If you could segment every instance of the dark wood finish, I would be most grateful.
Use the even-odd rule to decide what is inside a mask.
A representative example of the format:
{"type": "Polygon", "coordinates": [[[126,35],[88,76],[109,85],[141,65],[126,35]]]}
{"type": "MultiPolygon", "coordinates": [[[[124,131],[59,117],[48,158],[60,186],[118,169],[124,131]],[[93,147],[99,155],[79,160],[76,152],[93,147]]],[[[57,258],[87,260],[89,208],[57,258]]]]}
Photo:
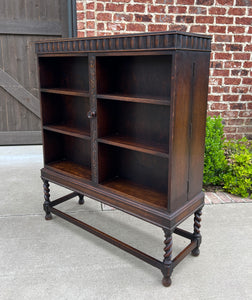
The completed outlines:
{"type": "Polygon", "coordinates": [[[45,166],[41,171],[41,177],[46,182],[50,181],[74,191],[69,195],[50,202],[49,197],[49,186],[45,185],[45,208],[47,215],[53,213],[74,224],[96,235],[160,269],[163,274],[163,286],[171,285],[171,274],[176,265],[191,252],[195,256],[199,254],[199,247],[201,242],[200,223],[201,210],[204,204],[204,195],[202,191],[202,180],[204,156],[204,140],[210,44],[210,37],[179,32],[154,33],[80,39],[56,40],[37,43],[36,48],[39,58],[44,155],[45,166]],[[157,260],[58,210],[53,207],[78,195],[80,204],[84,203],[84,195],[88,196],[160,227],[165,231],[165,252],[163,262],[157,260]],[[192,242],[172,260],[172,233],[178,234],[192,242]],[[195,212],[193,234],[176,226],[195,212]]]}

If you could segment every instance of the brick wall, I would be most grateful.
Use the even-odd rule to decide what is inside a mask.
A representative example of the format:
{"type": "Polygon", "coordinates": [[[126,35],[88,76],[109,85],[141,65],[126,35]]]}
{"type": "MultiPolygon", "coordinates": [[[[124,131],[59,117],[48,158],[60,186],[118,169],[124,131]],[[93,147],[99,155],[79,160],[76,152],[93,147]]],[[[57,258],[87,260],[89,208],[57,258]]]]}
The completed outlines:
{"type": "Polygon", "coordinates": [[[252,47],[251,43],[252,29],[252,0],[99,0],[95,1],[85,0],[77,0],[78,37],[153,31],[180,30],[190,32],[208,34],[212,36],[212,47],[208,104],[208,115],[222,115],[225,125],[225,131],[227,138],[240,138],[245,135],[252,140],[252,60],[251,53],[252,47]]]}

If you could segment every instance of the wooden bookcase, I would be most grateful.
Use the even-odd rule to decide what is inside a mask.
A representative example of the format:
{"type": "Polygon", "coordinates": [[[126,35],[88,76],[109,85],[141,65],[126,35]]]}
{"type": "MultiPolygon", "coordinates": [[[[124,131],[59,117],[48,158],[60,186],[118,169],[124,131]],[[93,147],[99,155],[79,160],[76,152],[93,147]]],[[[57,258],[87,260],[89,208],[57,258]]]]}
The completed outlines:
{"type": "Polygon", "coordinates": [[[201,241],[200,228],[201,210],[204,204],[204,195],[202,191],[202,180],[204,156],[204,144],[211,37],[180,32],[153,33],[74,39],[65,39],[46,41],[36,43],[39,66],[44,159],[44,167],[41,171],[41,176],[44,182],[44,208],[47,220],[52,218],[51,213],[55,214],[125,250],[161,270],[163,274],[163,284],[168,287],[171,283],[170,276],[175,266],[190,252],[195,256],[199,254],[199,246],[201,241]],[[160,227],[164,230],[165,238],[164,260],[160,261],[74,218],[55,208],[56,205],[79,195],[79,204],[84,204],[84,195],[116,208],[160,227]],[[190,240],[190,244],[176,257],[172,258],[172,233],[178,234],[190,240]],[[61,198],[51,201],[49,191],[49,181],[65,187],[73,192],[61,198]],[[178,228],[179,224],[192,214],[195,214],[193,234],[178,228]]]}

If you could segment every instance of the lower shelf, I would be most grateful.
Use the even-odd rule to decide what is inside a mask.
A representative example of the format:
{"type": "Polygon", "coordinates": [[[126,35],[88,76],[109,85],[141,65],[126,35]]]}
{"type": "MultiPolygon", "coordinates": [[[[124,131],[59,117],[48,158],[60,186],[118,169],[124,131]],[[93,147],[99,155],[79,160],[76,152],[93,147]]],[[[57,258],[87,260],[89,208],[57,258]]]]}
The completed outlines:
{"type": "Polygon", "coordinates": [[[60,161],[52,162],[46,165],[46,167],[55,171],[59,171],[65,174],[69,174],[74,175],[78,177],[80,177],[84,179],[91,180],[91,172],[90,168],[80,165],[71,161],[65,160],[60,161]]]}
{"type": "Polygon", "coordinates": [[[128,180],[120,178],[115,178],[115,179],[107,181],[102,183],[102,185],[117,192],[119,192],[123,194],[126,194],[128,198],[133,198],[131,199],[136,200],[139,202],[146,203],[152,206],[158,207],[159,208],[166,209],[167,207],[167,194],[155,191],[155,190],[149,188],[142,185],[140,185],[128,180]]]}

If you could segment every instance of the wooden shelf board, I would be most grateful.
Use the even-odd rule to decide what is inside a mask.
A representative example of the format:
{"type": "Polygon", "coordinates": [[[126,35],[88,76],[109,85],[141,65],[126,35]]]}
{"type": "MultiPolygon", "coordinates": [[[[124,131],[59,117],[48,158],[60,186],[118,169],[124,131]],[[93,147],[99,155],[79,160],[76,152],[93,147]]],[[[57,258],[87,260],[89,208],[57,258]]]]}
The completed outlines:
{"type": "Polygon", "coordinates": [[[90,140],[90,134],[88,130],[81,129],[73,127],[70,127],[66,125],[56,124],[58,125],[49,125],[43,126],[43,129],[47,130],[64,134],[80,138],[90,140]]]}
{"type": "Polygon", "coordinates": [[[67,160],[62,160],[60,161],[52,162],[48,164],[46,164],[46,167],[53,170],[58,172],[59,171],[67,175],[74,175],[78,177],[80,177],[84,179],[91,180],[91,169],[89,168],[67,160]]]}
{"type": "Polygon", "coordinates": [[[167,145],[158,144],[158,143],[150,145],[145,142],[141,140],[136,140],[132,138],[128,137],[122,136],[113,135],[115,136],[111,136],[99,138],[98,137],[97,141],[103,143],[120,147],[133,150],[150,154],[162,157],[167,158],[169,157],[168,152],[168,147],[165,146],[167,145]]]}
{"type": "Polygon", "coordinates": [[[158,192],[148,187],[146,187],[142,185],[140,185],[128,180],[120,178],[117,178],[101,183],[101,185],[112,190],[117,193],[121,193],[122,195],[135,201],[147,204],[157,207],[161,209],[166,209],[167,207],[167,195],[164,193],[158,192]]]}
{"type": "Polygon", "coordinates": [[[86,91],[72,89],[60,88],[41,88],[40,91],[42,92],[58,94],[74,96],[89,97],[89,93],[86,91]]]}
{"type": "Polygon", "coordinates": [[[170,105],[170,101],[171,100],[158,97],[136,97],[129,95],[125,96],[118,94],[98,94],[97,97],[99,99],[115,100],[119,101],[134,102],[151,104],[162,105],[170,105]]]}

